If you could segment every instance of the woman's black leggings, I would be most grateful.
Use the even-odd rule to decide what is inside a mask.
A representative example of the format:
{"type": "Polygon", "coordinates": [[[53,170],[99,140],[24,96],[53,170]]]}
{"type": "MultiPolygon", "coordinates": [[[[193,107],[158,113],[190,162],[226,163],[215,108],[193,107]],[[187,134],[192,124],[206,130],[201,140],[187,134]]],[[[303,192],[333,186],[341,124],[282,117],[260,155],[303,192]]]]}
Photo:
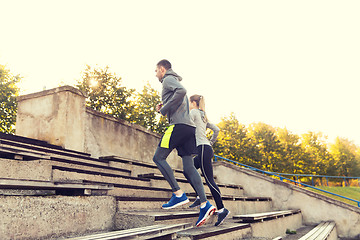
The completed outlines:
{"type": "Polygon", "coordinates": [[[212,147],[209,145],[201,145],[197,147],[197,150],[198,154],[194,159],[194,164],[197,170],[198,169],[200,168],[207,184],[215,201],[218,210],[224,208],[223,202],[221,198],[221,193],[217,185],[214,180],[213,173],[212,163],[212,159],[214,155],[212,147]]]}

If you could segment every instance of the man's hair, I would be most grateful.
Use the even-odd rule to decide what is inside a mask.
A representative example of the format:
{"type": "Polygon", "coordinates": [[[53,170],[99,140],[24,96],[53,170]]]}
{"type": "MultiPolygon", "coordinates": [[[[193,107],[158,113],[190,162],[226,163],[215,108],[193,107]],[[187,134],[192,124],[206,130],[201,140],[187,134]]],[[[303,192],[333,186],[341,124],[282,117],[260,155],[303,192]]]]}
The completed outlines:
{"type": "Polygon", "coordinates": [[[170,62],[168,60],[164,59],[160,61],[159,61],[157,65],[158,67],[162,66],[167,70],[171,68],[172,67],[170,62]]]}

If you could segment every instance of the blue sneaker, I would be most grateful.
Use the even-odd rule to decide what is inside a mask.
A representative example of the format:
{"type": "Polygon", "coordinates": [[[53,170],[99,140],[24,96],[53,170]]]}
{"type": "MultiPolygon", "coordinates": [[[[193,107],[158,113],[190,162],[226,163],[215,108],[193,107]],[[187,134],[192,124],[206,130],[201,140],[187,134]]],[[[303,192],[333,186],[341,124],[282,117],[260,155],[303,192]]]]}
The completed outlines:
{"type": "Polygon", "coordinates": [[[188,198],[187,198],[185,193],[180,197],[178,197],[173,193],[171,198],[168,203],[162,205],[162,208],[165,209],[171,209],[176,207],[179,206],[183,205],[189,202],[188,198]]]}
{"type": "Polygon", "coordinates": [[[200,206],[200,212],[199,217],[196,223],[197,228],[198,227],[204,224],[210,215],[211,216],[216,210],[216,208],[209,203],[209,201],[208,200],[204,208],[201,208],[200,206]]]}

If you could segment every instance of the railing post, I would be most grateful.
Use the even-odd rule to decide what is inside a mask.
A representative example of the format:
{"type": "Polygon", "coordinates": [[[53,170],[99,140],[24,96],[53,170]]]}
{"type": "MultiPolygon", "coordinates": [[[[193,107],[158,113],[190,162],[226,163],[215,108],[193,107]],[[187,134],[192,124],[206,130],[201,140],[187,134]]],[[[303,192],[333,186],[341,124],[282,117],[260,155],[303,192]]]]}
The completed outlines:
{"type": "Polygon", "coordinates": [[[312,185],[313,186],[315,186],[314,183],[313,177],[311,177],[312,185]]]}
{"type": "Polygon", "coordinates": [[[329,186],[328,179],[326,176],[326,182],[327,186],[329,186]]]}
{"type": "Polygon", "coordinates": [[[214,158],[214,162],[217,162],[217,155],[215,155],[214,158]]]}
{"type": "Polygon", "coordinates": [[[299,184],[299,180],[298,176],[296,176],[296,180],[299,186],[301,186],[301,184],[299,184]]]}

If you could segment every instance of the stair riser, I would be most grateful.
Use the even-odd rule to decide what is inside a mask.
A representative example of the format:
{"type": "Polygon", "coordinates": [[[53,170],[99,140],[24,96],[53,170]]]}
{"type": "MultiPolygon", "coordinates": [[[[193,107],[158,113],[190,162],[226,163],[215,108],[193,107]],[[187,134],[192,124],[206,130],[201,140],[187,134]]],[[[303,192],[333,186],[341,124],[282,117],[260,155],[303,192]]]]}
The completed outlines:
{"type": "MultiPolygon", "coordinates": [[[[224,200],[223,202],[226,208],[230,210],[231,214],[232,215],[257,213],[271,211],[272,207],[271,202],[267,201],[260,201],[256,202],[248,201],[240,201],[224,200]]],[[[118,201],[118,208],[122,210],[150,209],[154,209],[161,208],[162,204],[166,203],[168,201],[118,201]]],[[[182,206],[175,208],[178,209],[184,209],[189,210],[189,205],[192,203],[189,203],[182,206]]],[[[217,206],[213,200],[209,200],[212,205],[217,206]]],[[[198,211],[198,208],[193,209],[198,211]]],[[[193,199],[190,200],[193,201],[193,199]]]]}
{"type": "MultiPolygon", "coordinates": [[[[126,163],[111,161],[109,162],[109,166],[114,167],[130,170],[131,172],[131,176],[136,177],[141,174],[148,173],[152,173],[161,174],[158,168],[149,167],[136,165],[137,164],[126,163]]],[[[181,173],[173,171],[176,178],[177,177],[183,178],[185,176],[181,173]]]]}
{"type": "Polygon", "coordinates": [[[207,237],[203,237],[199,238],[191,236],[182,236],[181,234],[177,234],[177,240],[189,240],[198,239],[213,240],[217,240],[221,239],[225,240],[237,240],[245,238],[251,238],[251,228],[244,228],[246,229],[242,229],[235,231],[233,231],[228,233],[224,233],[220,235],[211,236],[207,237]]]}
{"type": "Polygon", "coordinates": [[[63,171],[55,169],[53,171],[53,181],[74,180],[83,180],[99,182],[106,184],[124,184],[137,186],[141,186],[150,187],[150,182],[146,181],[142,181],[117,177],[111,177],[98,175],[88,174],[73,172],[63,171]]]}
{"type": "MultiPolygon", "coordinates": [[[[143,227],[156,224],[171,224],[186,223],[190,223],[194,226],[195,226],[198,219],[198,216],[194,217],[187,217],[174,219],[156,220],[155,217],[151,216],[141,215],[131,214],[117,213],[115,219],[115,225],[116,229],[128,229],[132,228],[143,227]]],[[[213,215],[208,218],[208,219],[203,226],[211,225],[212,226],[214,225],[217,219],[217,216],[213,215]]]]}
{"type": "Polygon", "coordinates": [[[184,218],[165,220],[159,220],[161,221],[156,220],[154,216],[137,215],[131,214],[117,213],[115,219],[115,228],[118,229],[128,229],[140,227],[143,227],[156,224],[167,224],[188,223],[192,223],[197,221],[192,217],[188,218],[184,218]]]}
{"type": "Polygon", "coordinates": [[[108,195],[114,196],[129,197],[140,197],[147,198],[145,197],[154,198],[166,198],[170,199],[172,194],[170,191],[156,191],[139,189],[121,188],[116,187],[113,189],[108,191],[108,195]]]}
{"type": "Polygon", "coordinates": [[[1,159],[0,164],[0,174],[1,178],[22,179],[36,180],[45,181],[51,181],[51,166],[48,164],[41,161],[19,161],[15,160],[1,159]],[[36,169],[36,171],[33,170],[36,169]]]}
{"type": "MultiPolygon", "coordinates": [[[[242,189],[238,189],[221,187],[219,188],[222,195],[226,195],[243,196],[243,191],[242,189]]],[[[151,184],[152,187],[165,188],[169,188],[169,185],[167,181],[163,180],[158,180],[152,179],[150,184],[151,184]]],[[[182,190],[187,193],[192,192],[194,192],[194,190],[190,184],[185,182],[178,182],[179,185],[182,190]]],[[[205,184],[204,183],[204,187],[205,193],[210,194],[211,194],[209,187],[205,184]]]]}

